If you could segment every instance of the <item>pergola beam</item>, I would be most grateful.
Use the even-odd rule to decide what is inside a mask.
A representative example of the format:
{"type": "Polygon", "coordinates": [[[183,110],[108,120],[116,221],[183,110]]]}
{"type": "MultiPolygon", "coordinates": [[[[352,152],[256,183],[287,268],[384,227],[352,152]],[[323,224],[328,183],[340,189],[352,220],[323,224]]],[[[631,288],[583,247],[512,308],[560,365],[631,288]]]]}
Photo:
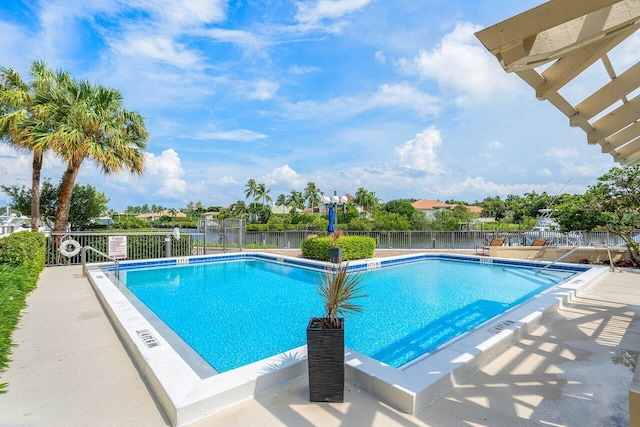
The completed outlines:
{"type": "MultiPolygon", "coordinates": [[[[620,160],[613,158],[622,165],[632,165],[640,163],[640,150],[638,150],[633,153],[628,155],[623,158],[619,159],[620,160]]],[[[636,145],[640,145],[640,141],[635,141],[636,145]]]]}
{"type": "Polygon", "coordinates": [[[610,154],[613,156],[618,148],[629,142],[640,134],[640,122],[636,122],[617,133],[598,143],[602,146],[602,152],[610,154]]]}
{"type": "Polygon", "coordinates": [[[570,118],[572,127],[578,119],[589,120],[606,109],[618,101],[626,102],[626,96],[632,92],[640,86],[640,63],[637,63],[622,74],[611,81],[576,105],[577,115],[570,118]]]}
{"type": "Polygon", "coordinates": [[[537,35],[542,32],[608,6],[618,3],[621,0],[582,0],[574,2],[563,0],[551,0],[543,4],[476,33],[477,38],[482,42],[489,51],[495,55],[500,50],[512,44],[517,44],[521,41],[537,35]]]}
{"type": "Polygon", "coordinates": [[[602,151],[610,154],[619,164],[640,164],[640,94],[629,100],[630,96],[640,87],[640,61],[617,76],[608,56],[609,52],[632,35],[640,26],[640,0],[549,0],[544,4],[476,33],[478,38],[496,58],[507,72],[514,72],[534,89],[538,99],[547,100],[569,118],[569,124],[582,129],[587,135],[588,144],[601,144],[602,151]],[[598,60],[602,60],[605,70],[610,82],[596,90],[574,106],[560,94],[559,90],[572,81],[598,60]],[[551,65],[539,73],[535,68],[553,61],[551,65]],[[598,116],[596,122],[589,122],[598,116]]]}
{"type": "Polygon", "coordinates": [[[545,81],[540,87],[536,88],[536,97],[541,100],[546,99],[551,92],[556,92],[598,60],[613,48],[630,36],[638,28],[634,27],[618,33],[613,37],[600,40],[582,48],[582,49],[573,51],[563,56],[541,74],[545,81]]]}
{"type": "Polygon", "coordinates": [[[553,60],[602,39],[613,37],[616,33],[624,31],[638,23],[640,12],[640,2],[636,0],[626,0],[621,2],[590,13],[539,33],[520,40],[513,40],[509,44],[499,48],[499,60],[504,69],[511,72],[535,67],[553,60]]]}
{"type": "Polygon", "coordinates": [[[638,113],[640,110],[640,97],[639,95],[625,104],[601,118],[593,123],[594,130],[587,133],[587,139],[590,144],[597,143],[632,124],[638,119],[638,113]]]}
{"type": "Polygon", "coordinates": [[[635,140],[631,141],[625,145],[621,147],[616,152],[613,156],[614,160],[618,162],[633,156],[640,152],[640,145],[633,143],[636,142],[640,142],[640,138],[636,138],[635,140]]]}

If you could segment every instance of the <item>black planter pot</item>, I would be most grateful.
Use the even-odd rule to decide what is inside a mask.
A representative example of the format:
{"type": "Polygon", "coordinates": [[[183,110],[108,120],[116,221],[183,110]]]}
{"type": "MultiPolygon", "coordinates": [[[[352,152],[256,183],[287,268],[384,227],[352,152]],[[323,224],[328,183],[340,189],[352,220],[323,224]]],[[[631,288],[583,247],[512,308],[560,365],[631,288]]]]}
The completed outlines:
{"type": "Polygon", "coordinates": [[[311,402],[343,402],[344,396],[344,320],[340,318],[340,329],[322,329],[322,319],[312,318],[307,328],[308,367],[309,385],[309,396],[311,402]]]}
{"type": "Polygon", "coordinates": [[[335,263],[337,264],[342,262],[342,248],[340,247],[331,247],[330,250],[330,261],[331,263],[335,263]]]}

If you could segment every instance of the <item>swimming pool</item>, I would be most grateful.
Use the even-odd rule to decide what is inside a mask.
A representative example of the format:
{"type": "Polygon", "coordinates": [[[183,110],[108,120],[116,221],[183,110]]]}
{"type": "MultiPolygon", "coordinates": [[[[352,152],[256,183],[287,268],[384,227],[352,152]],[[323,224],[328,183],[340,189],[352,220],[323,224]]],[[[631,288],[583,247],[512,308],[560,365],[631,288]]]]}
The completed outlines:
{"type": "MultiPolygon", "coordinates": [[[[399,361],[399,368],[381,361],[347,345],[345,356],[345,378],[399,409],[412,413],[416,413],[466,379],[519,338],[523,332],[534,326],[572,293],[588,284],[607,268],[557,263],[550,267],[545,263],[433,253],[351,262],[350,270],[401,276],[402,264],[439,263],[457,262],[455,276],[461,268],[485,263],[492,264],[500,274],[508,273],[510,283],[523,274],[519,267],[530,268],[538,281],[546,281],[547,272],[555,275],[564,270],[577,274],[558,285],[548,287],[539,283],[515,298],[514,306],[502,314],[480,323],[458,338],[432,351],[409,362],[399,361]],[[544,267],[544,273],[534,274],[544,267]]],[[[143,304],[103,265],[93,265],[88,270],[89,279],[121,339],[151,390],[173,424],[184,425],[306,374],[306,346],[302,345],[219,374],[212,370],[209,364],[189,354],[189,346],[151,310],[143,304]]],[[[167,273],[162,267],[184,265],[201,267],[209,263],[268,261],[267,266],[285,272],[291,266],[324,271],[325,263],[282,256],[274,256],[258,253],[242,253],[230,255],[208,256],[125,262],[121,264],[121,275],[131,276],[137,268],[150,268],[167,273]]],[[[401,346],[383,345],[392,355],[406,353],[417,337],[419,341],[431,333],[424,327],[400,339],[401,346]]],[[[459,318],[469,319],[469,314],[476,312],[477,303],[467,303],[462,310],[449,316],[450,321],[439,325],[437,330],[444,331],[459,318]]],[[[185,283],[171,272],[166,286],[171,296],[185,283]]],[[[346,335],[357,328],[357,319],[364,320],[364,313],[348,318],[346,335]]],[[[369,307],[364,310],[374,313],[389,312],[391,306],[381,308],[369,307]]],[[[294,325],[303,335],[309,315],[306,311],[302,325],[294,325]]],[[[370,338],[376,338],[380,329],[364,334],[370,338]]],[[[442,297],[441,290],[434,290],[425,294],[442,297]]],[[[372,303],[386,299],[370,297],[363,300],[372,303]]],[[[308,284],[310,295],[315,296],[315,285],[308,284]]],[[[491,305],[500,306],[508,303],[495,300],[491,305]]],[[[234,344],[243,354],[244,344],[234,344]]],[[[245,307],[236,305],[227,310],[239,310],[245,307]]],[[[419,354],[426,350],[417,347],[414,353],[419,354]]],[[[420,276],[431,277],[435,275],[422,272],[420,276]]],[[[483,298],[490,301],[496,295],[483,298]]],[[[313,308],[312,316],[317,314],[317,309],[313,308]]]]}
{"type": "MultiPolygon", "coordinates": [[[[322,304],[315,290],[323,272],[262,260],[248,259],[192,265],[156,267],[123,271],[119,278],[129,290],[218,372],[225,372],[305,344],[305,327],[309,318],[322,314],[322,304]]],[[[555,271],[551,274],[537,275],[517,266],[508,267],[448,260],[433,259],[362,272],[362,284],[369,297],[361,300],[364,312],[347,318],[346,346],[391,366],[399,368],[553,285],[574,275],[575,271],[555,271]]]]}

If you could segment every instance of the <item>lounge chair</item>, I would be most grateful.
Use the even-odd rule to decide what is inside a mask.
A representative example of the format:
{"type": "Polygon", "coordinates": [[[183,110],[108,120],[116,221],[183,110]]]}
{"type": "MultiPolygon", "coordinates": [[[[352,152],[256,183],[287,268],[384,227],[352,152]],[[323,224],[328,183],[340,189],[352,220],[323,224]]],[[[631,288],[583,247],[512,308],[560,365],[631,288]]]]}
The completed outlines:
{"type": "Polygon", "coordinates": [[[536,239],[532,242],[531,246],[544,246],[547,244],[548,240],[549,239],[536,239]]]}
{"type": "Polygon", "coordinates": [[[476,246],[476,254],[478,254],[478,249],[481,249],[482,253],[482,255],[489,255],[489,247],[498,246],[502,246],[504,243],[506,239],[504,238],[493,238],[489,244],[489,245],[476,246]]]}

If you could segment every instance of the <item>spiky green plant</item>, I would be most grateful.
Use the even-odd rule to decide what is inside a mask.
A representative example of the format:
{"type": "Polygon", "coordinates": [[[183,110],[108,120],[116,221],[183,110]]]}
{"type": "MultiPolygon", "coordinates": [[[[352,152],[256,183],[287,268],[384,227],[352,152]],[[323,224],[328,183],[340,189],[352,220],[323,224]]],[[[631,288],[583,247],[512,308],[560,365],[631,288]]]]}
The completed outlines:
{"type": "Polygon", "coordinates": [[[348,272],[348,262],[338,268],[334,273],[329,268],[318,284],[317,290],[324,303],[325,314],[323,320],[323,327],[336,329],[340,327],[340,318],[349,313],[359,313],[363,311],[362,305],[352,303],[354,299],[366,297],[368,295],[362,293],[364,287],[361,285],[362,277],[359,273],[348,272]]]}

